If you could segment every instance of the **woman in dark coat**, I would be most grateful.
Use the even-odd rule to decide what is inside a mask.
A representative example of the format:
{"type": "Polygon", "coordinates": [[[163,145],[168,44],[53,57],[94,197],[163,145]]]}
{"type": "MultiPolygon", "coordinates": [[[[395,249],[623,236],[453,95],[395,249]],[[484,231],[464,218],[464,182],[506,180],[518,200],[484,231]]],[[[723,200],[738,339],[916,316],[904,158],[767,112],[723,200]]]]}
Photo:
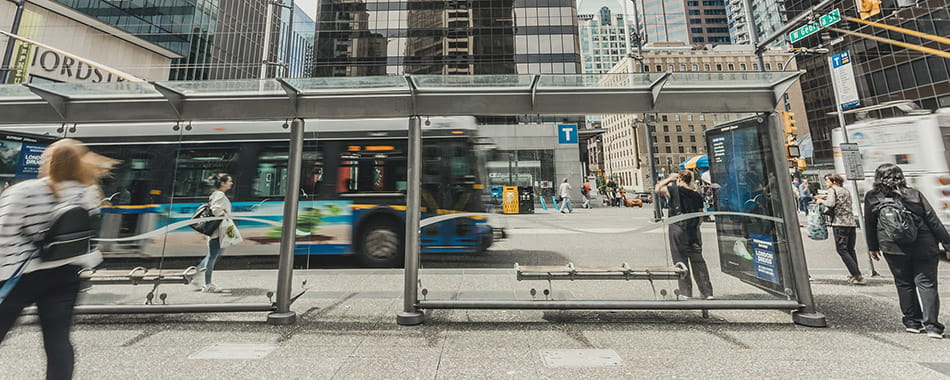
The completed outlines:
{"type": "Polygon", "coordinates": [[[938,246],[938,242],[950,248],[950,236],[926,198],[917,190],[907,187],[902,171],[896,164],[883,164],[876,169],[873,188],[865,196],[866,241],[872,258],[879,261],[882,253],[893,275],[903,316],[902,321],[907,332],[914,333],[927,332],[928,336],[939,339],[943,337],[944,327],[938,320],[939,310],[939,298],[937,284],[937,270],[940,251],[938,246]],[[917,238],[912,243],[898,243],[887,237],[883,227],[878,222],[882,204],[893,201],[899,202],[914,215],[918,226],[917,238]]]}

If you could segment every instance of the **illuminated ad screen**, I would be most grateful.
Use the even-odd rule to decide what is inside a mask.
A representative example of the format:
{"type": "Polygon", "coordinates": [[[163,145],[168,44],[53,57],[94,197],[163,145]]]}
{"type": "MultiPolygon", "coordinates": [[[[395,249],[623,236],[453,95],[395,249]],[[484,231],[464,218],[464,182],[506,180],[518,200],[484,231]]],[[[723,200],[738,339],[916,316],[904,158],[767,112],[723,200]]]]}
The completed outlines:
{"type": "Polygon", "coordinates": [[[782,262],[788,251],[788,245],[782,225],[774,220],[764,219],[758,216],[782,217],[781,202],[773,188],[776,182],[776,172],[769,143],[767,124],[753,119],[734,123],[707,132],[710,173],[717,211],[734,212],[746,214],[742,216],[716,215],[716,224],[721,267],[722,271],[741,280],[767,290],[783,294],[786,287],[782,274],[782,262]]]}
{"type": "Polygon", "coordinates": [[[47,139],[30,137],[4,133],[0,132],[0,179],[2,179],[4,186],[27,179],[34,178],[38,176],[41,156],[45,149],[52,141],[47,139]]]}

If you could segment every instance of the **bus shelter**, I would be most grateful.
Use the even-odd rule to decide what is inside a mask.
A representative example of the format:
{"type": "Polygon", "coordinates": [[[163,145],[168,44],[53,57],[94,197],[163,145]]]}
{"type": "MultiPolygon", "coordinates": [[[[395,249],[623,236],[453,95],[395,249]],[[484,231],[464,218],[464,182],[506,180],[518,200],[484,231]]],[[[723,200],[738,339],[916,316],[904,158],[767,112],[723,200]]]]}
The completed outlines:
{"type": "MultiPolygon", "coordinates": [[[[498,75],[450,76],[421,75],[250,80],[0,85],[0,125],[56,123],[64,126],[92,123],[166,122],[179,123],[207,120],[289,120],[289,144],[288,173],[299,173],[304,141],[304,118],[343,119],[379,117],[407,117],[409,138],[403,311],[397,315],[397,322],[408,325],[424,322],[424,309],[694,309],[776,309],[792,311],[794,322],[810,326],[825,326],[824,316],[816,310],[810,287],[790,179],[780,173],[786,162],[780,122],[772,115],[783,95],[802,72],[672,72],[587,75],[498,75]],[[755,130],[766,149],[760,150],[771,171],[754,174],[769,179],[770,210],[753,216],[773,222],[778,236],[764,244],[782,247],[781,263],[762,271],[770,273],[772,283],[759,286],[786,299],[698,300],[485,300],[419,299],[420,228],[446,219],[470,216],[465,214],[445,215],[420,220],[422,155],[421,116],[483,115],[487,116],[568,115],[599,113],[674,113],[678,112],[715,112],[754,113],[758,116],[719,132],[755,130]]],[[[285,232],[280,238],[276,303],[266,304],[196,305],[155,307],[151,305],[79,306],[77,313],[133,313],[229,311],[272,311],[268,320],[274,324],[293,323],[296,315],[290,310],[295,237],[285,232]]],[[[299,176],[287,176],[282,231],[296,231],[299,176]]],[[[625,267],[605,275],[626,279],[676,276],[680,269],[655,270],[625,267]]],[[[572,267],[568,270],[517,268],[519,279],[534,276],[579,278],[590,274],[572,267]]],[[[728,210],[712,214],[730,216],[728,210]]]]}

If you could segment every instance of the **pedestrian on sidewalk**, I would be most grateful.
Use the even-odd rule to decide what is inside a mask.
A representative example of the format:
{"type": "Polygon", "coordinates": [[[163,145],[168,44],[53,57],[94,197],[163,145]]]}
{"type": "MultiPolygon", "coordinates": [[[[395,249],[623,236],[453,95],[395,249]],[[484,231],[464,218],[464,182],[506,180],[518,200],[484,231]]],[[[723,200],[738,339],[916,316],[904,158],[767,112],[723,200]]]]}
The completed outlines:
{"type": "MultiPolygon", "coordinates": [[[[212,282],[213,269],[223,253],[223,249],[221,246],[221,240],[220,229],[216,229],[209,237],[208,244],[208,253],[198,265],[199,274],[193,277],[193,282],[200,287],[203,292],[210,293],[220,293],[225,291],[212,282]],[[204,285],[200,284],[201,276],[202,271],[204,275],[204,285]]],[[[216,217],[224,217],[230,219],[232,210],[231,203],[226,194],[233,186],[233,177],[226,173],[219,173],[207,178],[214,189],[209,198],[209,205],[213,215],[216,217]]]]}
{"type": "Polygon", "coordinates": [[[561,213],[565,213],[565,208],[571,213],[574,211],[570,202],[570,193],[572,188],[568,182],[568,178],[564,178],[562,183],[559,186],[559,195],[562,200],[559,210],[561,213]]]}
{"type": "Polygon", "coordinates": [[[590,200],[591,196],[590,194],[591,190],[591,186],[589,182],[585,181],[581,190],[582,196],[584,200],[582,207],[586,209],[590,209],[591,207],[590,200]]]}
{"type": "Polygon", "coordinates": [[[828,194],[815,196],[819,203],[829,209],[827,215],[834,234],[836,250],[844,263],[850,274],[847,279],[850,284],[859,285],[865,285],[866,281],[861,272],[858,264],[855,249],[856,230],[857,226],[850,193],[843,187],[844,179],[838,173],[829,173],[824,176],[828,190],[828,194]]]}
{"type": "MultiPolygon", "coordinates": [[[[91,152],[80,141],[65,138],[52,144],[44,150],[39,171],[41,178],[21,182],[4,191],[0,200],[0,267],[0,288],[12,281],[10,292],[0,305],[0,344],[24,308],[35,303],[37,307],[47,360],[46,379],[71,379],[74,371],[74,350],[70,340],[74,309],[80,287],[79,270],[95,267],[103,260],[99,250],[77,249],[74,256],[54,261],[45,261],[40,257],[39,246],[54,219],[55,211],[67,206],[78,206],[88,211],[90,216],[97,215],[102,197],[98,187],[99,181],[109,170],[115,161],[91,152]]],[[[62,217],[55,222],[67,224],[62,217]]]]}
{"type": "MultiPolygon", "coordinates": [[[[700,226],[703,219],[699,216],[678,222],[669,224],[670,251],[674,263],[682,263],[687,269],[687,274],[679,279],[679,294],[689,299],[693,296],[692,289],[692,278],[694,278],[703,299],[713,299],[713,291],[706,263],[702,254],[702,242],[700,226]]],[[[678,173],[674,173],[658,183],[655,187],[655,192],[669,201],[669,217],[684,214],[703,212],[703,199],[701,195],[691,189],[693,181],[693,174],[688,170],[683,170],[678,173]]]]}
{"type": "Polygon", "coordinates": [[[882,253],[893,275],[903,317],[902,321],[907,332],[916,333],[926,332],[930,338],[943,339],[944,327],[938,320],[940,303],[938,292],[937,271],[940,253],[938,243],[950,248],[950,235],[925,197],[917,189],[908,188],[901,167],[890,163],[879,166],[876,170],[872,190],[866,193],[864,206],[866,237],[869,253],[874,260],[880,260],[882,253]]]}
{"type": "Polygon", "coordinates": [[[807,216],[809,212],[808,207],[809,204],[813,199],[812,193],[810,189],[808,180],[803,180],[800,186],[800,195],[799,200],[801,209],[805,214],[807,216]]]}

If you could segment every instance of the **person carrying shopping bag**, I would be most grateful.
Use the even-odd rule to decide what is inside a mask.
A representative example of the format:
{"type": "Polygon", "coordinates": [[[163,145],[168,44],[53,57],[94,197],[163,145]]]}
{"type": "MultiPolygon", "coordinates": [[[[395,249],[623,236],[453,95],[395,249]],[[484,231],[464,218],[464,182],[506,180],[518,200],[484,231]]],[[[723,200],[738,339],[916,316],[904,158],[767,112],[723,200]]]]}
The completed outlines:
{"type": "Polygon", "coordinates": [[[92,227],[91,217],[98,214],[102,196],[97,184],[116,161],[91,152],[78,140],[64,139],[51,144],[43,153],[39,172],[41,178],[25,181],[8,188],[0,197],[0,296],[0,344],[11,329],[24,308],[35,303],[37,307],[47,360],[46,379],[71,379],[74,371],[74,350],[69,337],[80,286],[79,270],[97,266],[102,260],[101,252],[90,249],[90,242],[95,233],[92,227]]]}
{"type": "Polygon", "coordinates": [[[844,179],[838,173],[829,173],[824,176],[828,190],[828,194],[815,196],[819,204],[826,207],[829,211],[825,214],[829,218],[828,222],[832,227],[835,240],[836,250],[849,272],[848,283],[855,285],[865,285],[866,281],[860,270],[855,250],[856,230],[857,226],[850,193],[843,187],[844,179]]]}
{"type": "Polygon", "coordinates": [[[208,238],[208,253],[198,265],[199,273],[193,278],[192,283],[207,293],[221,293],[226,291],[212,282],[214,268],[223,253],[223,249],[229,246],[238,244],[243,240],[231,217],[232,208],[231,203],[226,194],[233,186],[233,177],[226,173],[218,173],[208,178],[213,190],[209,198],[209,206],[213,216],[224,218],[220,224],[208,238]],[[201,283],[203,271],[204,283],[201,283]]]}

